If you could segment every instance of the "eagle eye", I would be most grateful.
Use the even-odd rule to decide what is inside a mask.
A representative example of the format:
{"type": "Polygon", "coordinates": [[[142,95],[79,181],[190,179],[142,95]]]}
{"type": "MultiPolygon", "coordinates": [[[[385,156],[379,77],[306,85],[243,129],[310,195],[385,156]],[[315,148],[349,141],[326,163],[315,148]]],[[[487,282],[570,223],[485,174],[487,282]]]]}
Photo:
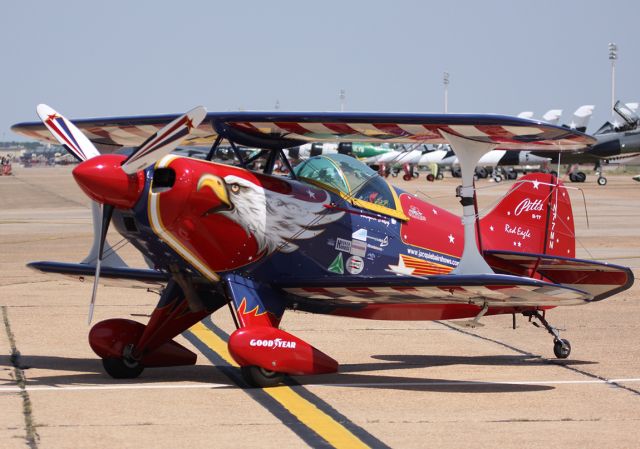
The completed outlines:
{"type": "Polygon", "coordinates": [[[231,184],[230,187],[231,192],[235,194],[239,193],[241,189],[241,187],[237,184],[231,184]]]}

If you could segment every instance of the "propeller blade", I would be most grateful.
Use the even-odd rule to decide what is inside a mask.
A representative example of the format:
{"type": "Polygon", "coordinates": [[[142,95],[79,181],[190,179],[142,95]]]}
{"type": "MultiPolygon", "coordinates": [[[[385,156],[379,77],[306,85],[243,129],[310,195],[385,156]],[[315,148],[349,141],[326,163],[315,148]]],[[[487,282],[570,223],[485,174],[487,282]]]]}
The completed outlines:
{"type": "Polygon", "coordinates": [[[77,158],[82,161],[92,158],[100,154],[91,141],[72,123],[60,114],[46,104],[39,104],[37,107],[37,113],[42,121],[52,134],[66,150],[77,158]]]}
{"type": "Polygon", "coordinates": [[[184,138],[203,121],[206,116],[206,110],[202,105],[191,110],[182,116],[173,121],[157,132],[136,149],[132,155],[123,163],[122,168],[127,174],[132,174],[143,169],[161,158],[175,149],[184,138]]]}
{"type": "Polygon", "coordinates": [[[96,268],[93,287],[92,295],[89,307],[88,324],[91,324],[95,305],[102,261],[107,232],[110,223],[114,208],[114,206],[103,204],[100,223],[100,240],[98,252],[98,257],[96,261],[96,268]]]}

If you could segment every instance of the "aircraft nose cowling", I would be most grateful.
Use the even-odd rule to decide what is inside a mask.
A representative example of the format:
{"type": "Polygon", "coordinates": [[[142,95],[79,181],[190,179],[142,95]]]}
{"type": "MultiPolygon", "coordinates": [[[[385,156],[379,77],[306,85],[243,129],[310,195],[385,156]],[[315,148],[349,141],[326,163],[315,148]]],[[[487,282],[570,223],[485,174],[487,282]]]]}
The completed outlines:
{"type": "Polygon", "coordinates": [[[121,164],[127,158],[123,155],[110,154],[98,156],[81,163],[72,172],[76,181],[83,191],[91,198],[100,203],[128,209],[133,207],[137,201],[144,187],[144,172],[140,171],[132,175],[128,175],[122,170],[121,164]]]}

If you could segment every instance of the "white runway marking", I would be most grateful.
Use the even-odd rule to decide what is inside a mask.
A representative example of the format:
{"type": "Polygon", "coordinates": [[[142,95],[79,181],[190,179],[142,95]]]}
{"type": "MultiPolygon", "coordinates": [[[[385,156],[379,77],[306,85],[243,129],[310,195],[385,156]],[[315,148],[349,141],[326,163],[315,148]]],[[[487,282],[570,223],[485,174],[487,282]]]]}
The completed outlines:
{"type": "MultiPolygon", "coordinates": [[[[184,385],[176,384],[125,384],[89,385],[55,386],[29,386],[27,383],[26,392],[50,391],[80,391],[103,390],[125,390],[180,389],[211,389],[231,387],[227,384],[201,383],[203,384],[188,384],[184,385]]],[[[22,390],[16,386],[6,387],[8,386],[0,387],[0,393],[7,392],[19,392],[22,390]]]]}
{"type": "MultiPolygon", "coordinates": [[[[351,387],[428,386],[458,386],[465,385],[472,386],[495,385],[577,385],[631,383],[640,383],[640,378],[624,378],[603,380],[596,379],[588,380],[534,380],[512,381],[487,381],[477,380],[467,381],[463,380],[457,381],[393,382],[350,383],[330,384],[304,384],[300,386],[313,387],[351,387]]],[[[156,389],[160,390],[181,389],[213,389],[231,387],[235,387],[228,384],[202,383],[200,384],[130,384],[84,385],[56,386],[26,386],[26,391],[30,392],[51,391],[85,391],[108,390],[151,390],[156,389]]],[[[18,386],[4,386],[0,388],[0,393],[17,393],[21,391],[18,386]]]]}
{"type": "MultiPolygon", "coordinates": [[[[472,386],[495,385],[569,385],[592,384],[605,384],[634,383],[640,382],[640,378],[625,378],[623,379],[614,379],[602,380],[598,379],[586,380],[538,380],[516,381],[490,381],[476,380],[468,381],[462,380],[423,382],[381,382],[341,384],[318,384],[314,386],[333,387],[359,387],[416,386],[456,386],[467,385],[472,386]]],[[[311,386],[314,384],[308,384],[305,386],[311,386]]]]}

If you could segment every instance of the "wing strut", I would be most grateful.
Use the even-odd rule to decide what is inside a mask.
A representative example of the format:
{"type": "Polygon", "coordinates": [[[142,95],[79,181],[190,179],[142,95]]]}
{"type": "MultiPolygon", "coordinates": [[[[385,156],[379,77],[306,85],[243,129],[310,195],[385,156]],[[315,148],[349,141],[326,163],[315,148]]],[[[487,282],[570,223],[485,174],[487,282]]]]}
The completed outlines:
{"type": "Polygon", "coordinates": [[[462,221],[464,228],[464,244],[463,253],[458,266],[453,270],[451,274],[493,274],[494,272],[486,262],[480,253],[477,244],[477,218],[474,202],[475,198],[474,179],[475,169],[481,157],[496,148],[497,144],[477,141],[450,134],[440,129],[441,135],[447,140],[458,158],[462,176],[462,185],[459,190],[460,201],[463,207],[462,221]]]}

